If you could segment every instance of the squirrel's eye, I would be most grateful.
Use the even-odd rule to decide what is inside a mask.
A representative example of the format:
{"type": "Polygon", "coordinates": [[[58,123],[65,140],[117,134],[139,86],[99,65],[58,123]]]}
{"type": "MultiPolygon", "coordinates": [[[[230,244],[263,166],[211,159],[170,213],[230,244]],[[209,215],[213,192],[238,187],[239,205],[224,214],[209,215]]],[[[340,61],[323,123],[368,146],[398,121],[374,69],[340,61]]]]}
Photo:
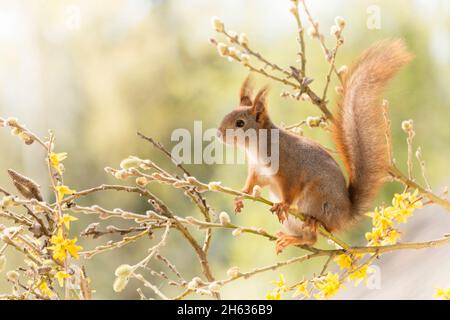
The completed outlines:
{"type": "Polygon", "coordinates": [[[245,124],[246,123],[242,120],[237,120],[236,123],[236,127],[239,127],[240,128],[244,126],[245,124]]]}

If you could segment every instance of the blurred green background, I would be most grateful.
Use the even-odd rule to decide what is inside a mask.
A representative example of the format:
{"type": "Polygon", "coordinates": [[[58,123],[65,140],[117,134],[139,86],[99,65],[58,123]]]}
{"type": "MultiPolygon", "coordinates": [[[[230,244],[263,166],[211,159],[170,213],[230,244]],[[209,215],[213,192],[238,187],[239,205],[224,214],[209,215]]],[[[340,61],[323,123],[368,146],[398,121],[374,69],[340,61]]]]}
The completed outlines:
{"type": "MultiPolygon", "coordinates": [[[[220,16],[228,29],[247,33],[251,46],[282,66],[295,65],[297,47],[295,22],[288,10],[289,1],[254,0],[250,1],[232,0],[215,1],[199,0],[184,1],[118,0],[90,1],[86,0],[20,1],[1,0],[0,8],[0,117],[14,116],[36,133],[45,137],[49,128],[56,132],[58,152],[67,151],[65,183],[78,190],[115,181],[102,170],[106,166],[115,166],[130,154],[152,159],[168,169],[173,169],[164,157],[136,136],[137,129],[171,147],[170,135],[175,128],[193,129],[193,120],[201,120],[205,129],[217,126],[223,115],[236,105],[238,89],[247,72],[242,66],[219,57],[207,39],[214,34],[210,24],[211,15],[220,16]]],[[[406,148],[405,137],[400,127],[401,120],[413,118],[416,130],[415,146],[422,146],[431,184],[438,193],[450,179],[449,164],[450,59],[450,13],[448,1],[347,1],[309,0],[310,11],[320,23],[329,45],[334,45],[328,31],[338,15],[346,18],[345,43],[337,58],[337,65],[348,64],[365,48],[375,41],[390,37],[403,37],[417,57],[396,79],[386,94],[391,106],[392,132],[396,161],[405,170],[406,148]],[[381,28],[370,30],[366,25],[371,4],[380,9],[381,28]]],[[[209,255],[217,278],[224,278],[229,267],[236,265],[245,270],[298,254],[294,248],[277,257],[272,243],[251,235],[232,237],[229,231],[217,231],[209,255]]],[[[112,291],[115,267],[123,263],[133,264],[145,256],[147,248],[154,243],[146,240],[85,261],[95,290],[95,298],[128,299],[138,298],[133,282],[121,295],[112,291]]],[[[25,147],[5,130],[0,130],[0,185],[13,189],[7,178],[6,168],[13,168],[37,180],[49,195],[47,179],[40,151],[37,146],[25,147]]],[[[277,83],[271,83],[270,112],[275,123],[293,124],[311,115],[319,115],[317,108],[309,104],[279,97],[282,87],[277,83]]],[[[243,185],[246,167],[242,165],[189,165],[191,172],[203,181],[218,181],[237,189],[243,185]]],[[[278,278],[278,271],[233,283],[224,289],[224,298],[263,298],[273,285],[269,281],[278,278]]],[[[192,250],[174,232],[165,253],[189,279],[200,273],[198,263],[192,250]]],[[[98,203],[108,208],[118,207],[139,212],[149,209],[145,202],[131,195],[104,192],[83,200],[84,204],[98,203]]],[[[231,218],[239,224],[263,227],[272,232],[279,230],[279,225],[266,206],[248,203],[243,215],[231,218]]],[[[312,88],[321,92],[328,67],[317,41],[307,38],[309,76],[315,79],[312,88]]],[[[199,216],[180,191],[158,185],[149,186],[181,216],[199,216]]],[[[286,278],[292,282],[319,269],[321,260],[283,268],[286,278]]],[[[216,210],[232,212],[233,199],[224,195],[210,195],[211,203],[216,210]]],[[[362,244],[370,221],[365,221],[357,228],[342,236],[355,244],[362,244]]],[[[305,129],[305,134],[331,147],[330,136],[319,129],[305,129]]],[[[387,184],[376,202],[389,201],[393,192],[401,190],[401,185],[387,184]]],[[[79,239],[86,250],[116,237],[95,240],[79,239]]],[[[73,233],[81,231],[93,219],[83,216],[74,226],[73,233]]],[[[16,256],[8,259],[8,269],[14,268],[20,259],[16,256]]],[[[0,293],[10,289],[0,276],[0,293]]],[[[268,83],[266,79],[257,77],[258,84],[268,83]]],[[[330,90],[330,99],[334,101],[334,91],[330,90]]],[[[163,286],[161,290],[173,290],[163,286]]]]}

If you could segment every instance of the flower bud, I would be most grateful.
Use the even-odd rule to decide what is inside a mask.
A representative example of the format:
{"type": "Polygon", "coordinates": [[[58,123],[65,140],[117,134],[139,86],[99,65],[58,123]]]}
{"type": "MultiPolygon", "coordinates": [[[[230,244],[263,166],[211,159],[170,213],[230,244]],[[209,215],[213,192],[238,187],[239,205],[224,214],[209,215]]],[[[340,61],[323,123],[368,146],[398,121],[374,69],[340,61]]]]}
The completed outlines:
{"type": "Polygon", "coordinates": [[[113,289],[115,292],[119,292],[123,291],[126,287],[128,283],[128,278],[122,277],[117,277],[114,282],[113,285],[113,289]]]}
{"type": "Polygon", "coordinates": [[[228,56],[231,58],[237,59],[239,56],[239,51],[234,47],[229,47],[228,49],[229,53],[228,51],[228,56]]]}
{"type": "Polygon", "coordinates": [[[240,58],[242,63],[245,65],[247,65],[249,62],[250,56],[247,54],[242,54],[240,58]]]}
{"type": "Polygon", "coordinates": [[[211,191],[216,191],[220,190],[220,188],[221,182],[217,182],[213,181],[208,184],[208,189],[211,191]]]}
{"type": "Polygon", "coordinates": [[[300,98],[302,101],[306,101],[307,102],[311,101],[311,100],[310,96],[306,93],[302,93],[300,96],[300,98]]]}
{"type": "Polygon", "coordinates": [[[137,168],[141,164],[142,160],[137,157],[133,156],[131,156],[121,161],[120,166],[121,168],[125,170],[133,168],[137,168]]]}
{"type": "Polygon", "coordinates": [[[241,33],[238,38],[238,42],[243,46],[247,46],[248,44],[248,39],[246,34],[245,33],[241,33]]]}
{"type": "Polygon", "coordinates": [[[14,196],[5,196],[0,202],[0,206],[6,209],[7,208],[11,207],[15,205],[15,200],[14,196]]]}
{"type": "Polygon", "coordinates": [[[217,45],[217,49],[220,56],[224,57],[228,56],[229,52],[228,46],[226,44],[222,43],[218,43],[217,45]]]}
{"type": "Polygon", "coordinates": [[[34,141],[33,137],[28,134],[27,132],[23,131],[19,133],[18,136],[26,145],[31,145],[34,141]]]}
{"type": "Polygon", "coordinates": [[[119,170],[115,172],[114,175],[115,178],[121,180],[125,180],[128,176],[128,174],[126,170],[119,170]]]}
{"type": "Polygon", "coordinates": [[[213,292],[217,292],[220,291],[221,286],[216,282],[213,282],[209,284],[208,289],[213,292]]]}
{"type": "Polygon", "coordinates": [[[233,230],[232,235],[236,237],[237,236],[241,235],[243,231],[241,228],[237,228],[233,230]]]}
{"type": "Polygon", "coordinates": [[[226,212],[222,211],[219,216],[219,220],[222,225],[226,225],[230,224],[231,221],[229,216],[226,212]]]}
{"type": "Polygon", "coordinates": [[[6,273],[6,277],[9,281],[13,281],[13,282],[17,281],[19,277],[19,273],[18,272],[14,270],[11,270],[6,273]]]}
{"type": "Polygon", "coordinates": [[[320,125],[321,119],[320,117],[316,117],[310,116],[306,118],[306,123],[309,128],[318,127],[320,125]]]}
{"type": "Polygon", "coordinates": [[[11,129],[11,135],[16,136],[17,136],[23,131],[19,129],[20,128],[14,127],[11,129]]]}
{"type": "Polygon", "coordinates": [[[335,35],[333,36],[339,37],[339,36],[341,32],[341,31],[338,26],[334,25],[333,25],[330,30],[330,35],[335,35]]]}
{"type": "Polygon", "coordinates": [[[17,126],[18,124],[18,119],[13,117],[8,117],[10,118],[7,118],[5,123],[7,124],[5,125],[12,126],[17,126]]]}
{"type": "Polygon", "coordinates": [[[338,75],[341,77],[345,75],[345,73],[346,75],[348,71],[348,67],[346,65],[342,65],[337,71],[338,75]]]}
{"type": "Polygon", "coordinates": [[[187,286],[189,288],[187,289],[193,290],[197,289],[199,284],[199,283],[195,278],[193,279],[189,282],[187,286]]]}
{"type": "Polygon", "coordinates": [[[213,16],[211,19],[211,23],[214,30],[218,32],[223,32],[224,30],[224,24],[221,20],[221,19],[216,16],[213,16]]]}
{"type": "Polygon", "coordinates": [[[145,187],[149,182],[147,178],[145,177],[140,177],[136,178],[136,181],[135,181],[137,185],[141,187],[145,187]]]}
{"type": "Polygon", "coordinates": [[[125,277],[125,278],[130,276],[130,275],[133,271],[133,267],[127,264],[123,264],[118,267],[117,267],[115,271],[115,275],[118,277],[125,277]]]}
{"type": "Polygon", "coordinates": [[[346,22],[344,18],[340,16],[339,16],[335,18],[335,23],[341,30],[345,28],[346,24],[346,22]]]}
{"type": "Polygon", "coordinates": [[[240,272],[238,267],[236,266],[234,266],[227,270],[227,274],[228,276],[233,278],[239,276],[240,272]]]}
{"type": "Polygon", "coordinates": [[[317,31],[315,27],[311,26],[312,27],[309,27],[307,31],[308,35],[312,38],[317,38],[319,37],[319,33],[317,31]]]}
{"type": "Polygon", "coordinates": [[[403,131],[405,131],[407,133],[413,129],[413,120],[411,119],[409,120],[405,120],[403,121],[401,126],[403,131]]]}

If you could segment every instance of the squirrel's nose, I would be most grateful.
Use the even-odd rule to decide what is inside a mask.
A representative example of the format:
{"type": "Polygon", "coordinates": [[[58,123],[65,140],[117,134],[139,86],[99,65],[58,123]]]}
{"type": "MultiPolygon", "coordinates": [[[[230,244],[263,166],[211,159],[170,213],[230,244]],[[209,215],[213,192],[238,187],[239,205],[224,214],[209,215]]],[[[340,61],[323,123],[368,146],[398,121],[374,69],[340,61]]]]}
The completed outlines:
{"type": "Polygon", "coordinates": [[[220,129],[217,129],[217,130],[216,134],[218,138],[222,138],[222,133],[220,129]]]}

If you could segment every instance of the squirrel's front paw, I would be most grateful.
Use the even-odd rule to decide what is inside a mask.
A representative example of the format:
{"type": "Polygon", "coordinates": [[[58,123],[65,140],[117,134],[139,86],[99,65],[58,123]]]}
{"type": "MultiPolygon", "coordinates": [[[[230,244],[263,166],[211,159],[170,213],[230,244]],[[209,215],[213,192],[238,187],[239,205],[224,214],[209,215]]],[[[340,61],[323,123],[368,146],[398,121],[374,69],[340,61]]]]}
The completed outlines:
{"type": "Polygon", "coordinates": [[[287,216],[287,213],[289,209],[289,205],[288,205],[285,203],[274,203],[270,210],[272,213],[276,213],[277,216],[280,222],[281,223],[282,223],[286,220],[287,216]]]}
{"type": "Polygon", "coordinates": [[[244,206],[244,203],[242,197],[236,197],[234,201],[235,209],[234,208],[235,213],[241,213],[242,210],[244,206]]]}

